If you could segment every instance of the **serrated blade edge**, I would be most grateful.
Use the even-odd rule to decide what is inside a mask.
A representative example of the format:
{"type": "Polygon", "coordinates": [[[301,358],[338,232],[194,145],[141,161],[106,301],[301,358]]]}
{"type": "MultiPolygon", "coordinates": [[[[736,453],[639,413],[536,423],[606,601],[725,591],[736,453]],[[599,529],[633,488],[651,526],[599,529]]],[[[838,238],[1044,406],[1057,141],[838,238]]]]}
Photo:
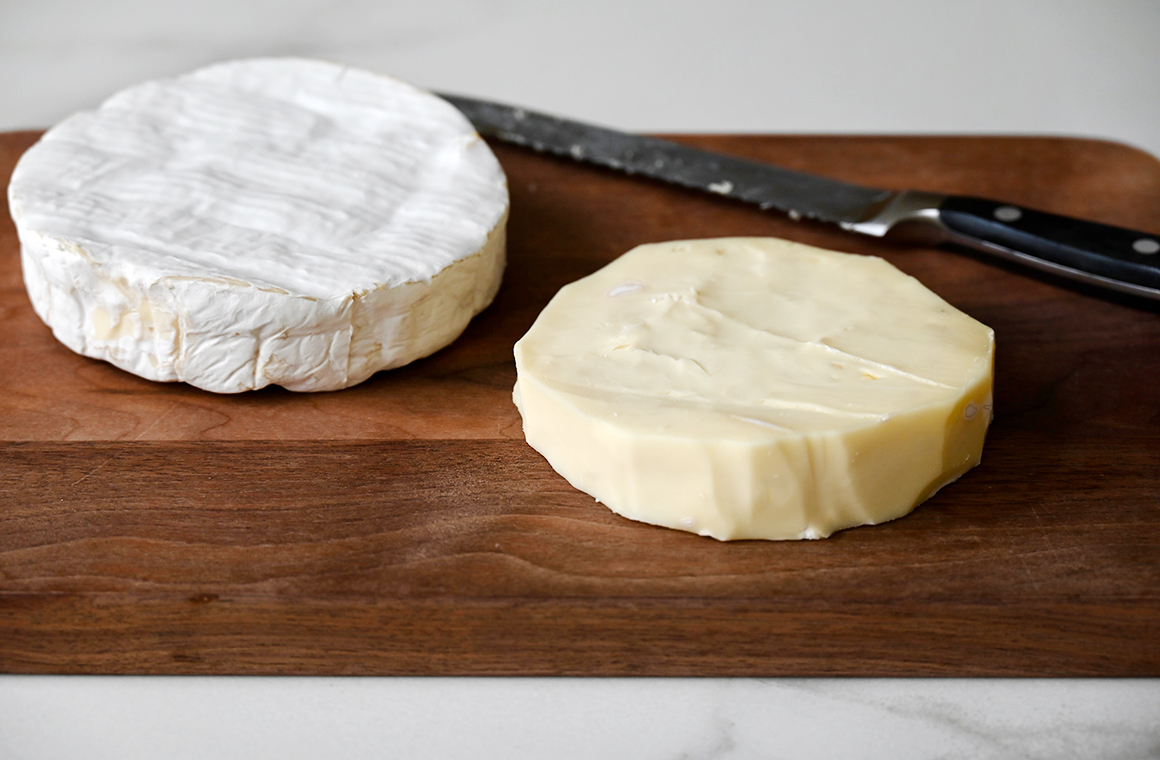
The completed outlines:
{"type": "Polygon", "coordinates": [[[753,203],[764,209],[777,209],[793,216],[846,225],[854,224],[869,218],[893,196],[893,192],[804,173],[738,157],[721,154],[649,136],[626,133],[513,106],[468,97],[438,93],[466,116],[481,135],[629,173],[648,177],[753,203]]]}

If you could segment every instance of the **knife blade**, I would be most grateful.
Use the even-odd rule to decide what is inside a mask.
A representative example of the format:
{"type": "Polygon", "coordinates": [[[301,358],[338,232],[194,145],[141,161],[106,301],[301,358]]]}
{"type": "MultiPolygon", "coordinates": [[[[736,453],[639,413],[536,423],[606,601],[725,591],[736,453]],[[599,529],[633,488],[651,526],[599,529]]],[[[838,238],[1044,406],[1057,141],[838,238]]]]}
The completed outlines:
{"type": "Polygon", "coordinates": [[[883,238],[963,246],[1039,270],[1120,292],[1160,301],[1160,234],[1143,232],[1041,211],[1017,204],[980,198],[910,189],[892,190],[870,187],[704,150],[655,137],[627,133],[513,106],[458,95],[439,93],[469,119],[482,136],[755,204],[764,210],[777,209],[795,219],[805,218],[838,225],[849,232],[883,238]]]}

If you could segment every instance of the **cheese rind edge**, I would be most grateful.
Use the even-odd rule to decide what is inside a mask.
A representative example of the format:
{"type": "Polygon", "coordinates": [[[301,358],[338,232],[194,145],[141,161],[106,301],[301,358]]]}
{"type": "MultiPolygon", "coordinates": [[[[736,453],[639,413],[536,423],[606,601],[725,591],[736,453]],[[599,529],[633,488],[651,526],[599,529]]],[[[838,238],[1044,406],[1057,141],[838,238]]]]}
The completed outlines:
{"type": "Polygon", "coordinates": [[[363,381],[373,373],[421,358],[452,342],[497,293],[505,266],[508,195],[502,167],[465,118],[444,100],[398,80],[322,61],[288,58],[233,61],[129,88],[50,129],[19,161],[8,189],[10,210],[18,230],[26,288],[35,311],[65,346],[152,380],[183,381],[213,392],[234,393],[275,384],[297,391],[337,390],[363,381]]]}

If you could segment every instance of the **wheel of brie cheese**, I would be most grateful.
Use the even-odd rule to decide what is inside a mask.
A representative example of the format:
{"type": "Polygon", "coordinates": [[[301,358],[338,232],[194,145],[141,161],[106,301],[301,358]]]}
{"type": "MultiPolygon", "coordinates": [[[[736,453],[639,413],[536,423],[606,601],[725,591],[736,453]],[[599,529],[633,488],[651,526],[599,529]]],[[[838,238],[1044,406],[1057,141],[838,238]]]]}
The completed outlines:
{"type": "Polygon", "coordinates": [[[155,381],[183,381],[214,392],[233,393],[275,384],[297,391],[327,391],[355,385],[379,370],[396,367],[432,353],[454,340],[498,291],[504,265],[508,192],[502,167],[463,115],[442,99],[398,80],[326,62],[301,59],[257,59],[220,63],[177,78],[145,83],[116,94],[93,111],[77,114],[47,132],[20,160],[9,185],[9,205],[19,233],[25,285],[37,313],[65,346],[155,381]]]}
{"type": "Polygon", "coordinates": [[[992,330],[956,309],[882,259],[827,251],[779,240],[734,238],[651,244],[634,249],[597,272],[560,290],[514,348],[518,379],[514,392],[527,439],[567,481],[627,518],[726,540],[820,538],[847,527],[878,523],[901,516],[979,463],[991,412],[994,341],[992,330]]]}

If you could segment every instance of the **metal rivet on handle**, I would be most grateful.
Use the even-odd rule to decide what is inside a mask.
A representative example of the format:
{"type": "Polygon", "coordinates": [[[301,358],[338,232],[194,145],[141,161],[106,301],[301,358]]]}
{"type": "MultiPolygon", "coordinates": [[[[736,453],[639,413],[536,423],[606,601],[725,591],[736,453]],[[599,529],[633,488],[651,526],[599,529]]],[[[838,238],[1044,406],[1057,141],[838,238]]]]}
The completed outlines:
{"type": "Polygon", "coordinates": [[[1138,253],[1148,255],[1160,252],[1160,243],[1156,240],[1148,238],[1142,238],[1137,240],[1133,244],[1133,249],[1138,253]]]}
{"type": "Polygon", "coordinates": [[[993,212],[994,217],[1000,221],[1007,222],[1012,222],[1016,221],[1022,217],[1022,211],[1014,206],[1004,205],[996,208],[993,212]]]}

